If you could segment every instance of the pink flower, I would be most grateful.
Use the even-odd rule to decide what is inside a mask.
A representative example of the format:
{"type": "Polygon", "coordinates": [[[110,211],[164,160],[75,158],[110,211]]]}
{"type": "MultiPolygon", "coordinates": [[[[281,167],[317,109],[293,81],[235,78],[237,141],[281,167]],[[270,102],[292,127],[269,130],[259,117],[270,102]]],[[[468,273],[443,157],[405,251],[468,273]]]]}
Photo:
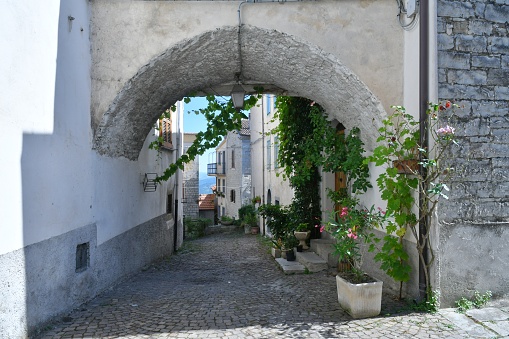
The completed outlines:
{"type": "Polygon", "coordinates": [[[314,106],[315,105],[315,101],[312,101],[310,104],[310,106],[314,106]]]}
{"type": "Polygon", "coordinates": [[[357,234],[353,232],[351,228],[349,229],[348,230],[349,234],[348,232],[347,237],[351,238],[352,239],[356,239],[359,237],[356,235],[357,234]]]}
{"type": "Polygon", "coordinates": [[[324,231],[325,227],[325,225],[315,225],[316,228],[320,228],[319,231],[321,233],[324,231]]]}
{"type": "Polygon", "coordinates": [[[344,217],[348,215],[348,209],[347,207],[343,207],[340,214],[340,217],[344,217]]]}
{"type": "Polygon", "coordinates": [[[454,134],[455,129],[453,128],[448,125],[445,127],[443,127],[437,130],[437,134],[440,136],[445,136],[454,134]]]}

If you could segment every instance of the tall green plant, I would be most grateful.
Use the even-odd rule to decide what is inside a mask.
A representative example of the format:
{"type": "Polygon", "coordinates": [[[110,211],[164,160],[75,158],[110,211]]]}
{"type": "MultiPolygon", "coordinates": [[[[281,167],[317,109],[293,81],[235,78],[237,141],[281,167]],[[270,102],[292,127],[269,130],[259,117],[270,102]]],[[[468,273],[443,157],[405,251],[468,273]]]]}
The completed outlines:
{"type": "Polygon", "coordinates": [[[270,132],[279,136],[279,152],[278,159],[283,177],[287,178],[295,192],[291,207],[294,213],[301,221],[309,224],[311,230],[315,230],[313,226],[321,215],[319,186],[321,178],[319,167],[325,172],[345,172],[352,183],[352,188],[354,192],[358,190],[365,191],[370,187],[368,166],[363,162],[363,144],[359,137],[359,128],[353,128],[346,138],[337,133],[336,129],[332,127],[323,108],[311,100],[304,98],[283,96],[276,99],[277,112],[274,119],[279,119],[279,126],[270,132]]]}
{"type": "Polygon", "coordinates": [[[427,112],[427,131],[431,140],[429,147],[423,145],[420,137],[419,122],[401,106],[393,106],[394,112],[391,116],[383,121],[383,127],[379,128],[380,135],[377,140],[378,145],[366,162],[371,162],[386,169],[377,177],[377,184],[380,190],[382,199],[387,202],[387,215],[393,218],[386,227],[387,234],[380,252],[375,255],[376,260],[381,261],[383,269],[396,280],[403,282],[409,279],[410,267],[407,262],[408,256],[403,247],[403,239],[409,229],[417,241],[416,247],[420,261],[425,269],[426,290],[431,292],[430,277],[430,268],[436,258],[430,241],[431,229],[430,217],[436,208],[439,198],[448,198],[444,192],[450,190],[445,184],[453,170],[442,165],[448,147],[455,142],[454,129],[447,124],[451,116],[447,111],[460,107],[448,101],[443,104],[429,104],[427,112]],[[425,229],[423,233],[419,234],[419,223],[424,220],[425,229]],[[424,254],[424,249],[428,247],[429,257],[424,254]],[[413,166],[413,161],[419,166],[413,166]],[[419,195],[422,199],[419,204],[419,195]]]}

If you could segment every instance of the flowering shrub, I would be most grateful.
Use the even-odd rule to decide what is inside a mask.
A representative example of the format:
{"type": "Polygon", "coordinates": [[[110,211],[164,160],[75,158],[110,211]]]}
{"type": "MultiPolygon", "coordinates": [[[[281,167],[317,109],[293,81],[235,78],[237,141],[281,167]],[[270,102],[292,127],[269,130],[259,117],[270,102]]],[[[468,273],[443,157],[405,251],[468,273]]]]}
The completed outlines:
{"type": "MultiPolygon", "coordinates": [[[[448,147],[452,144],[456,144],[455,137],[455,129],[449,125],[449,121],[453,119],[455,109],[460,107],[450,101],[440,104],[429,104],[425,124],[427,135],[431,141],[428,145],[420,134],[420,123],[401,106],[393,106],[394,112],[391,116],[383,121],[383,126],[379,130],[378,145],[366,162],[372,162],[377,166],[383,166],[385,171],[381,173],[377,179],[377,185],[380,190],[382,199],[387,202],[387,215],[390,215],[385,226],[386,234],[383,246],[375,255],[375,260],[381,261],[381,267],[386,273],[397,281],[403,282],[409,280],[410,267],[407,262],[408,256],[403,247],[403,239],[409,229],[417,241],[417,249],[420,261],[425,269],[426,289],[431,292],[430,279],[430,267],[434,260],[434,253],[430,242],[431,226],[429,219],[437,205],[439,198],[447,198],[445,191],[450,190],[445,183],[452,172],[452,168],[444,168],[443,161],[446,157],[448,147]],[[397,161],[413,161],[417,163],[415,167],[407,166],[405,175],[392,165],[397,161]],[[425,224],[425,232],[420,234],[419,225],[425,224]],[[430,256],[425,256],[424,252],[427,247],[430,256]]],[[[373,245],[369,251],[376,250],[373,245]]]]}
{"type": "Polygon", "coordinates": [[[372,207],[368,210],[359,206],[358,201],[354,198],[346,198],[339,202],[339,206],[343,206],[339,210],[332,212],[330,219],[324,229],[336,239],[335,248],[335,252],[338,256],[340,262],[347,262],[351,264],[355,274],[362,274],[360,267],[362,263],[363,248],[360,242],[369,243],[373,240],[374,236],[372,232],[373,228],[381,226],[384,222],[386,217],[385,212],[380,208],[376,209],[372,207]]]}

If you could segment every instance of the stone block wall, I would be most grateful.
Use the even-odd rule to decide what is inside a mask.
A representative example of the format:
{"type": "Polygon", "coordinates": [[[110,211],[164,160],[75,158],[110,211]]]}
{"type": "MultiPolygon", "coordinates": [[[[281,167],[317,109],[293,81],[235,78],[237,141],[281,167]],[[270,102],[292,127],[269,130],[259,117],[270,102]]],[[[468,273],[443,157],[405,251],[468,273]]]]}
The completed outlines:
{"type": "MultiPolygon", "coordinates": [[[[183,178],[183,182],[185,194],[183,201],[183,213],[185,217],[199,217],[199,206],[198,202],[199,198],[199,161],[198,156],[195,160],[188,163],[184,166],[183,178]]],[[[187,152],[187,149],[184,150],[187,152]]]]}
{"type": "Polygon", "coordinates": [[[440,100],[452,100],[463,107],[454,122],[460,146],[451,151],[450,163],[455,169],[455,175],[451,181],[450,199],[441,203],[438,215],[440,230],[439,254],[439,275],[443,306],[449,306],[463,296],[471,296],[475,290],[482,291],[491,290],[495,296],[509,295],[509,274],[504,261],[509,255],[509,56],[509,0],[467,1],[451,1],[439,0],[437,14],[438,74],[439,78],[438,95],[440,100]]]}

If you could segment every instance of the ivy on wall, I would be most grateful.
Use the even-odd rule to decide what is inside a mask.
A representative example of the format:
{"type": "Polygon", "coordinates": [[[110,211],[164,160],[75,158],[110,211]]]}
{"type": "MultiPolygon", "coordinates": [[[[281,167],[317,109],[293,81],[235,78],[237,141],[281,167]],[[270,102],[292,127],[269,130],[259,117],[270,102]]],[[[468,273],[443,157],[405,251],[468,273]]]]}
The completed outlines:
{"type": "MultiPolygon", "coordinates": [[[[195,110],[191,113],[204,115],[207,121],[207,127],[205,131],[198,132],[195,139],[185,154],[181,156],[164,171],[162,175],[157,177],[157,182],[166,181],[178,171],[178,169],[184,170],[184,164],[191,162],[198,156],[204,154],[208,149],[217,147],[228,132],[241,129],[242,124],[242,120],[247,118],[246,114],[234,107],[231,99],[225,100],[212,95],[206,95],[207,107],[195,110]]],[[[244,110],[248,110],[256,104],[261,95],[250,95],[244,102],[244,110]]],[[[149,144],[149,148],[159,150],[161,141],[157,140],[149,144]]],[[[190,97],[185,97],[183,102],[190,103],[190,97]]],[[[175,111],[176,107],[172,106],[171,110],[175,111]]],[[[166,113],[162,113],[164,118],[166,113]]]]}
{"type": "Polygon", "coordinates": [[[359,137],[359,128],[352,129],[346,138],[335,129],[327,119],[327,114],[322,107],[313,101],[305,98],[283,96],[277,98],[276,103],[277,110],[274,119],[279,121],[278,126],[269,133],[278,134],[279,142],[278,164],[284,178],[288,179],[295,192],[292,207],[294,213],[298,218],[300,222],[308,223],[311,230],[315,231],[313,226],[321,217],[320,194],[319,190],[321,178],[320,169],[324,172],[344,172],[352,184],[352,191],[361,190],[365,192],[370,186],[368,166],[364,164],[363,150],[363,144],[359,137]]]}

